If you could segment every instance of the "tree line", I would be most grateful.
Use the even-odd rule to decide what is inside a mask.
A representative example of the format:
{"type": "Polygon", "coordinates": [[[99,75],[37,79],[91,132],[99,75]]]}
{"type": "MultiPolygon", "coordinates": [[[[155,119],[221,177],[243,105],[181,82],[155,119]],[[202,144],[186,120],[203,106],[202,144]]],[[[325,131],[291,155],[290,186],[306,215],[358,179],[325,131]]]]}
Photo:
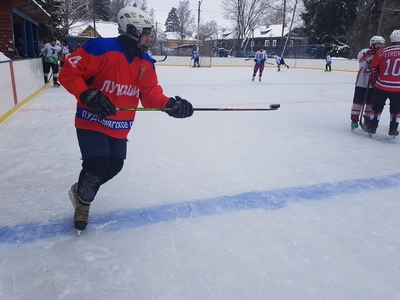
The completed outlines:
{"type": "MultiPolygon", "coordinates": [[[[190,10],[190,0],[178,0],[177,7],[172,7],[164,24],[165,30],[157,29],[157,39],[164,40],[166,32],[176,32],[180,39],[191,37],[202,41],[208,39],[215,40],[225,35],[231,34],[230,37],[239,40],[243,40],[250,36],[255,27],[271,24],[284,24],[293,30],[292,26],[298,28],[309,44],[325,44],[332,56],[355,57],[359,50],[369,45],[369,39],[375,35],[382,35],[390,44],[389,35],[395,29],[400,29],[400,0],[222,0],[221,12],[225,19],[231,23],[230,28],[224,28],[215,21],[201,21],[199,31],[194,15],[197,11],[190,10]]],[[[146,0],[35,0],[47,11],[51,14],[51,19],[46,23],[40,23],[40,35],[45,40],[54,35],[59,36],[66,36],[71,26],[79,20],[100,20],[116,22],[116,16],[119,10],[127,5],[134,5],[147,12],[154,17],[155,12],[153,8],[149,8],[146,0]]]]}

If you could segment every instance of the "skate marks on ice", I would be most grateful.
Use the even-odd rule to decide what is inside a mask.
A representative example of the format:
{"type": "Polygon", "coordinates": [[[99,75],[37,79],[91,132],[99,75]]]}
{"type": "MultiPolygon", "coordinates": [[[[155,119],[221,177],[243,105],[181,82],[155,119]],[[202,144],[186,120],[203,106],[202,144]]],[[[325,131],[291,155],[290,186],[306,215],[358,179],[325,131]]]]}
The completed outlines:
{"type": "MultiPolygon", "coordinates": [[[[396,188],[400,185],[400,172],[390,175],[342,181],[331,183],[323,183],[311,186],[287,188],[261,192],[248,192],[231,196],[225,196],[188,202],[166,204],[152,207],[137,209],[127,209],[100,214],[93,214],[84,234],[92,234],[98,232],[110,232],[141,227],[148,225],[185,219],[225,214],[232,212],[255,209],[275,210],[283,208],[288,204],[298,202],[317,201],[339,196],[396,188]]],[[[70,217],[44,223],[26,223],[0,227],[0,244],[20,244],[31,243],[35,241],[76,234],[70,217]]]]}

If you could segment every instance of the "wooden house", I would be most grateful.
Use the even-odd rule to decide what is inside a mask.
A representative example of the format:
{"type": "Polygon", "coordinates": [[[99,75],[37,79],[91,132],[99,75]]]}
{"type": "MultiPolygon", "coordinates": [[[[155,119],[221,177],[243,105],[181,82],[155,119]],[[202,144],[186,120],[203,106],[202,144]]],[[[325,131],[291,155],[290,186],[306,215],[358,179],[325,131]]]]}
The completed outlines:
{"type": "Polygon", "coordinates": [[[50,14],[43,9],[35,0],[0,0],[0,51],[8,57],[12,59],[23,57],[37,57],[39,53],[39,23],[45,21],[50,18],[50,14]]]}

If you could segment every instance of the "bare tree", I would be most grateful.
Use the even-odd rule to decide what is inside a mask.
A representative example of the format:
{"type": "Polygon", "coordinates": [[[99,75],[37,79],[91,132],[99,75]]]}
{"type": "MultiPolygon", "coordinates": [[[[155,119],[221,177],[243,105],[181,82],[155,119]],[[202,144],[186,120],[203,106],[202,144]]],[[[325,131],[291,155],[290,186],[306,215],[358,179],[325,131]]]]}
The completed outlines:
{"type": "MultiPolygon", "coordinates": [[[[269,4],[271,0],[223,0],[222,3],[223,14],[226,19],[231,20],[235,27],[237,32],[238,39],[244,40],[252,35],[254,29],[261,24],[264,16],[266,8],[269,4]]],[[[244,43],[242,41],[242,48],[244,43]]]]}
{"type": "Polygon", "coordinates": [[[193,15],[190,9],[189,8],[189,1],[187,0],[181,0],[183,1],[179,1],[179,4],[177,8],[177,15],[180,22],[179,28],[178,28],[177,32],[181,38],[182,40],[187,36],[192,36],[193,33],[195,29],[195,20],[193,15]]]}
{"type": "Polygon", "coordinates": [[[212,20],[200,25],[200,29],[199,40],[203,41],[206,40],[214,40],[218,39],[218,35],[219,29],[216,21],[214,20],[212,20]]]}
{"type": "Polygon", "coordinates": [[[91,18],[92,14],[89,1],[75,0],[66,0],[62,3],[60,3],[59,10],[62,22],[62,26],[65,36],[69,31],[72,25],[81,20],[88,20],[91,18]]]}

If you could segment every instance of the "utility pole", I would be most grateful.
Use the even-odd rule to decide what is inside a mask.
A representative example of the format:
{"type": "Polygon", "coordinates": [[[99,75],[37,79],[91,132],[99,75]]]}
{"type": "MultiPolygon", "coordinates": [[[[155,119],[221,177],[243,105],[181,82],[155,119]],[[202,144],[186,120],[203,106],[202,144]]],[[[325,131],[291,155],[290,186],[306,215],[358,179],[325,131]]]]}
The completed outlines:
{"type": "Polygon", "coordinates": [[[281,43],[283,46],[284,32],[285,23],[286,7],[286,0],[283,0],[283,15],[282,30],[281,39],[281,43]]]}
{"type": "Polygon", "coordinates": [[[199,1],[198,2],[198,16],[197,33],[197,52],[200,52],[200,44],[199,40],[200,28],[200,11],[201,5],[203,0],[199,1]]]}
{"type": "Polygon", "coordinates": [[[93,23],[93,27],[94,31],[93,36],[96,37],[96,25],[95,16],[96,4],[96,0],[92,0],[92,11],[93,23]]]}

